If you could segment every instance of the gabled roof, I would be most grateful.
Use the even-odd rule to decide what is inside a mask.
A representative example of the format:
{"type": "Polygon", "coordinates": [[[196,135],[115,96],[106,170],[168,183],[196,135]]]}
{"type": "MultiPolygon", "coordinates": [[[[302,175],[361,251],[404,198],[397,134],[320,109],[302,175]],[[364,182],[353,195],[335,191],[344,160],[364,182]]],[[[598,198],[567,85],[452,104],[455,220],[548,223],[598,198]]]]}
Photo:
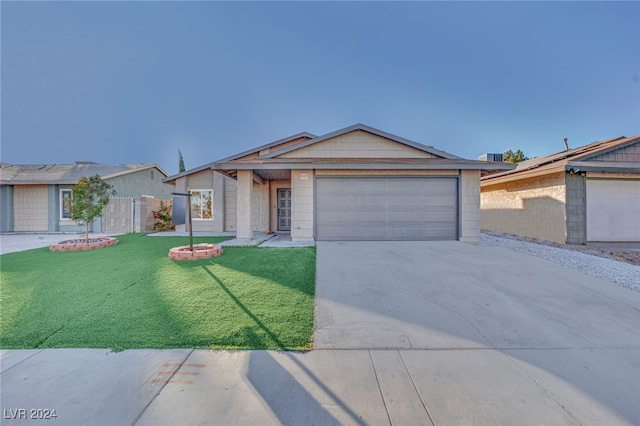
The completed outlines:
{"type": "MultiPolygon", "coordinates": [[[[259,152],[293,141],[297,139],[313,140],[316,136],[310,133],[306,132],[302,132],[297,134],[257,147],[232,156],[221,159],[215,162],[225,162],[230,161],[244,157],[251,154],[255,153],[259,154],[259,152]]],[[[298,144],[292,145],[296,147],[301,146],[298,144]]]]}
{"type": "Polygon", "coordinates": [[[289,152],[307,147],[335,137],[343,135],[354,131],[361,130],[390,140],[431,154],[441,158],[452,159],[459,159],[461,158],[453,155],[402,137],[388,133],[360,123],[319,136],[294,145],[288,146],[282,149],[272,151],[259,157],[261,159],[273,158],[289,152]]]}
{"type": "Polygon", "coordinates": [[[75,164],[43,164],[35,165],[31,164],[27,165],[10,164],[4,163],[0,164],[0,184],[18,185],[41,184],[74,184],[83,176],[89,177],[97,174],[104,180],[123,175],[148,169],[155,168],[166,177],[167,173],[161,168],[155,164],[125,164],[109,165],[90,162],[78,162],[75,164]]]}
{"type": "Polygon", "coordinates": [[[237,170],[254,170],[258,175],[262,174],[270,178],[275,174],[266,172],[280,169],[284,170],[296,168],[329,169],[352,169],[365,170],[369,169],[422,170],[463,169],[467,170],[498,171],[511,169],[516,166],[510,164],[468,160],[396,135],[362,124],[357,124],[319,136],[304,132],[213,162],[191,169],[164,179],[165,183],[172,182],[179,178],[209,169],[213,169],[234,178],[237,170]],[[354,131],[364,131],[388,140],[427,153],[429,158],[307,158],[292,158],[283,155],[297,150],[301,150],[305,148],[354,131]]]}
{"type": "Polygon", "coordinates": [[[307,132],[300,132],[300,133],[269,143],[260,146],[225,158],[190,169],[168,177],[162,181],[168,183],[185,176],[200,172],[201,171],[214,168],[213,165],[216,163],[236,160],[240,158],[248,156],[255,153],[257,157],[261,151],[267,150],[279,145],[285,144],[294,140],[303,138],[306,139],[311,139],[316,136],[307,132]]]}
{"type": "Polygon", "coordinates": [[[617,162],[589,161],[595,157],[640,142],[640,135],[629,137],[622,136],[606,140],[594,142],[590,144],[558,152],[518,163],[515,169],[488,175],[483,177],[481,182],[490,184],[536,176],[568,170],[573,167],[582,166],[585,172],[588,168],[592,170],[609,171],[640,172],[640,162],[617,162]]]}

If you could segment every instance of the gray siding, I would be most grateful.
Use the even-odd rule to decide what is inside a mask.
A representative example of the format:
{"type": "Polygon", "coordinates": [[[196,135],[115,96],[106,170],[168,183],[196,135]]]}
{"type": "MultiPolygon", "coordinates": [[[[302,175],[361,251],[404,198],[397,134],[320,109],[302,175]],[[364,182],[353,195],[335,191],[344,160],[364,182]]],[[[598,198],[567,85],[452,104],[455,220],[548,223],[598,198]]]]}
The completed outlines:
{"type": "Polygon", "coordinates": [[[638,142],[620,149],[599,155],[588,159],[590,161],[602,161],[631,162],[640,162],[640,142],[638,142]]]}

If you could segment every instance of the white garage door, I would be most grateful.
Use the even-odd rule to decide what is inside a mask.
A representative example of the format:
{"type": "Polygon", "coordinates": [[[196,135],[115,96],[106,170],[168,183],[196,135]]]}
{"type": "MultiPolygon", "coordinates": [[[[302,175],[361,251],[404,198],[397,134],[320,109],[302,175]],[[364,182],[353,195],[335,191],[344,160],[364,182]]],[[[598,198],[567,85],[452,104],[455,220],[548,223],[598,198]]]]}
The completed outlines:
{"type": "Polygon", "coordinates": [[[640,241],[640,180],[597,180],[593,179],[586,182],[587,196],[586,206],[587,218],[587,241],[640,241]]]}
{"type": "Polygon", "coordinates": [[[458,236],[458,179],[454,177],[435,178],[332,178],[317,178],[316,185],[316,236],[318,240],[456,240],[458,236]]]}

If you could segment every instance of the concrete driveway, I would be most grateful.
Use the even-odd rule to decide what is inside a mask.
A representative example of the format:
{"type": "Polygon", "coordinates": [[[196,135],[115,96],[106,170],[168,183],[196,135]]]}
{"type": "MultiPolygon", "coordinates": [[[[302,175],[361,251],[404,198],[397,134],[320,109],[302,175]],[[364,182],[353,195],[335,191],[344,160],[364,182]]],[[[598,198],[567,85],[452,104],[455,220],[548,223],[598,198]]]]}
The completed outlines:
{"type": "Polygon", "coordinates": [[[107,349],[44,349],[0,351],[0,400],[2,425],[220,425],[560,425],[639,425],[640,417],[640,294],[509,249],[480,247],[456,242],[319,243],[317,250],[317,296],[314,350],[307,352],[251,351],[213,351],[200,349],[130,350],[115,353],[107,349]],[[56,417],[43,421],[48,410],[56,410],[56,417]]]}
{"type": "MultiPolygon", "coordinates": [[[[542,416],[532,410],[531,386],[541,393],[537,396],[555,402],[560,410],[584,424],[640,423],[640,297],[637,293],[533,257],[502,248],[487,248],[456,242],[318,242],[317,268],[315,349],[340,349],[395,350],[407,369],[418,394],[423,398],[435,424],[440,420],[468,423],[483,423],[482,407],[490,411],[504,405],[504,411],[523,409],[520,415],[542,416]],[[472,402],[477,412],[451,417],[447,407],[461,407],[472,402]]],[[[563,423],[562,417],[538,417],[538,423],[563,423]]],[[[552,415],[548,408],[543,415],[552,415]]]]}

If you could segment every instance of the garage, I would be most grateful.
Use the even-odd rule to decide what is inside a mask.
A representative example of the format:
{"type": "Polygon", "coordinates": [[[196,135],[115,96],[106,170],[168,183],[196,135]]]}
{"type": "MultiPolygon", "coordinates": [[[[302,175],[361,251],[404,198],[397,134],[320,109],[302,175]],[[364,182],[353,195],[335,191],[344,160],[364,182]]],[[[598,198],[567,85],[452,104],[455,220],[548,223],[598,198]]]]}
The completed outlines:
{"type": "Polygon", "coordinates": [[[587,241],[640,241],[640,219],[637,214],[640,210],[640,180],[622,179],[613,180],[609,179],[587,179],[586,184],[587,241]]]}
{"type": "Polygon", "coordinates": [[[31,232],[38,231],[48,231],[48,185],[16,185],[14,188],[13,202],[14,208],[14,231],[27,231],[31,232]]]}
{"type": "Polygon", "coordinates": [[[317,177],[316,182],[316,235],[319,240],[458,240],[458,177],[317,177]]]}

